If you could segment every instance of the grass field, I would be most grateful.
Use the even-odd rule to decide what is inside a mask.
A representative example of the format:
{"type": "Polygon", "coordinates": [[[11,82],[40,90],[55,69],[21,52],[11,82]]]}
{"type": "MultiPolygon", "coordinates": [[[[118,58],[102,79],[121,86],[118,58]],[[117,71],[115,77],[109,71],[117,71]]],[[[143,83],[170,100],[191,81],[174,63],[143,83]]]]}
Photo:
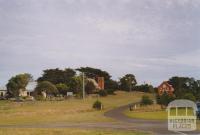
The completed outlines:
{"type": "Polygon", "coordinates": [[[12,128],[14,129],[4,128],[2,129],[0,129],[0,135],[148,135],[145,133],[134,131],[128,131],[110,130],[96,130],[76,129],[21,129],[17,128],[19,129],[12,128]]]}
{"type": "Polygon", "coordinates": [[[139,92],[127,93],[129,92],[123,92],[119,91],[114,95],[98,98],[102,102],[104,106],[104,110],[100,111],[95,111],[97,110],[92,109],[92,105],[97,98],[88,98],[84,101],[80,99],[72,99],[64,101],[46,101],[24,102],[20,103],[5,101],[0,101],[0,117],[1,115],[0,125],[4,125],[37,124],[43,123],[60,122],[99,122],[112,121],[111,119],[107,118],[103,115],[105,111],[123,105],[133,102],[139,101],[140,100],[143,93],[139,92]]]}
{"type": "MultiPolygon", "coordinates": [[[[160,110],[162,109],[158,107],[160,106],[155,105],[157,106],[142,107],[142,108],[135,111],[131,111],[127,110],[124,112],[124,114],[131,118],[141,119],[152,120],[167,120],[168,115],[166,110],[160,110]]],[[[183,109],[179,109],[178,112],[179,112],[178,115],[185,115],[185,110],[183,109]]],[[[198,119],[197,124],[197,129],[200,130],[200,122],[198,119]]],[[[190,108],[188,111],[188,115],[193,115],[192,111],[190,108]]],[[[170,114],[173,115],[175,115],[175,110],[173,109],[170,114]]]]}
{"type": "MultiPolygon", "coordinates": [[[[167,120],[167,116],[168,114],[166,110],[160,109],[162,108],[158,105],[154,105],[150,106],[147,106],[136,109],[138,110],[132,111],[127,110],[123,113],[128,116],[132,118],[144,119],[155,120],[167,120]]],[[[185,109],[179,108],[178,111],[178,115],[181,116],[185,116],[186,114],[186,113],[185,109]]],[[[175,109],[171,109],[170,114],[171,116],[175,116],[176,115],[176,111],[175,109]]],[[[194,116],[193,111],[192,109],[188,109],[188,115],[190,116],[194,116]]]]}

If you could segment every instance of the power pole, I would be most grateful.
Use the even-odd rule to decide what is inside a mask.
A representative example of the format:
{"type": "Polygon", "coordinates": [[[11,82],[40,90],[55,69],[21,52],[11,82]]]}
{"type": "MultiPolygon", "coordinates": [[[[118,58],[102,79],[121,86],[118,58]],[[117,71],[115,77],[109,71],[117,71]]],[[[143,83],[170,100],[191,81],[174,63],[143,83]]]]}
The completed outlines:
{"type": "Polygon", "coordinates": [[[83,79],[82,77],[83,81],[83,99],[85,99],[85,75],[83,71],[82,73],[83,79]]]}

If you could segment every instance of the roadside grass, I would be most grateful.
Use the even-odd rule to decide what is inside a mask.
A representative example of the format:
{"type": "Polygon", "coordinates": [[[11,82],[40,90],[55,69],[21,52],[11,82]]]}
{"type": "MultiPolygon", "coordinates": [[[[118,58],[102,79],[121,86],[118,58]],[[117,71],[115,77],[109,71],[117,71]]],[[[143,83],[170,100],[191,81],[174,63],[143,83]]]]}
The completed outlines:
{"type": "Polygon", "coordinates": [[[4,129],[0,129],[0,135],[149,135],[146,133],[135,131],[129,131],[111,130],[99,130],[89,129],[91,130],[83,129],[36,129],[28,128],[30,129],[12,128],[2,128],[4,129]]]}
{"type": "MultiPolygon", "coordinates": [[[[161,109],[161,106],[159,105],[149,105],[151,106],[146,106],[140,107],[133,111],[131,111],[127,110],[123,113],[129,117],[134,118],[141,119],[158,120],[167,120],[167,116],[168,114],[166,110],[165,109],[161,109]]],[[[185,116],[186,114],[186,110],[183,108],[179,108],[178,111],[178,115],[181,116],[185,116]]],[[[172,108],[170,112],[171,117],[176,115],[176,109],[174,108],[172,108]]],[[[188,115],[190,116],[194,116],[193,111],[190,107],[188,110],[188,115]]]]}
{"type": "Polygon", "coordinates": [[[114,95],[110,95],[106,97],[99,97],[98,100],[99,100],[103,103],[104,107],[104,109],[100,111],[95,111],[97,110],[92,109],[92,105],[97,98],[91,98],[93,97],[88,98],[83,101],[82,99],[71,99],[63,101],[45,101],[23,102],[19,103],[8,101],[0,101],[0,117],[1,115],[0,125],[13,125],[38,124],[51,123],[51,122],[55,123],[56,122],[100,122],[113,121],[112,119],[108,118],[103,115],[105,111],[106,111],[119,106],[128,104],[130,103],[139,101],[144,93],[140,92],[131,92],[133,93],[119,91],[114,95]]]}
{"type": "MultiPolygon", "coordinates": [[[[163,111],[158,105],[154,105],[152,106],[148,106],[139,108],[134,111],[131,111],[127,110],[123,113],[127,116],[131,118],[139,119],[150,120],[161,120],[166,121],[168,116],[167,111],[164,109],[163,111]]],[[[182,115],[181,116],[185,115],[185,109],[182,109],[182,108],[178,110],[178,115],[182,115]]],[[[192,116],[194,115],[192,111],[192,109],[188,109],[188,115],[192,116]]],[[[197,129],[200,130],[200,122],[198,119],[197,122],[197,129]]],[[[175,114],[175,109],[172,109],[170,114],[174,116],[176,113],[175,114]]]]}

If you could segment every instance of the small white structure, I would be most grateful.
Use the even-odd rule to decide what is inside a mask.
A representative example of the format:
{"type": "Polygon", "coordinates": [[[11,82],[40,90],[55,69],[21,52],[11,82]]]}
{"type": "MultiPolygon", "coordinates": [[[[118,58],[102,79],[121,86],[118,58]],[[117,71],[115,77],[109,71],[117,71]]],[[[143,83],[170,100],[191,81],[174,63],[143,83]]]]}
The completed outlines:
{"type": "Polygon", "coordinates": [[[0,90],[0,97],[4,97],[6,95],[7,91],[8,90],[0,90]]]}
{"type": "Polygon", "coordinates": [[[0,97],[5,97],[5,96],[7,92],[7,91],[6,87],[0,87],[0,97]]]}
{"type": "Polygon", "coordinates": [[[67,92],[67,96],[73,96],[73,92],[67,92]]]}
{"type": "Polygon", "coordinates": [[[175,100],[169,103],[168,108],[167,106],[168,116],[168,130],[173,131],[192,131],[196,130],[196,115],[197,107],[195,103],[189,100],[185,100],[181,99],[179,100],[175,100]],[[180,107],[183,114],[184,111],[185,115],[181,114],[180,116],[179,113],[178,114],[180,107]],[[193,114],[188,114],[188,111],[189,109],[193,111],[193,114]],[[172,115],[172,109],[175,110],[175,114],[172,115]]]}
{"type": "Polygon", "coordinates": [[[47,98],[47,95],[45,91],[42,91],[41,93],[43,97],[43,98],[47,98]]]}
{"type": "Polygon", "coordinates": [[[28,92],[25,90],[20,89],[19,92],[19,96],[22,97],[27,97],[28,96],[28,92]]]}

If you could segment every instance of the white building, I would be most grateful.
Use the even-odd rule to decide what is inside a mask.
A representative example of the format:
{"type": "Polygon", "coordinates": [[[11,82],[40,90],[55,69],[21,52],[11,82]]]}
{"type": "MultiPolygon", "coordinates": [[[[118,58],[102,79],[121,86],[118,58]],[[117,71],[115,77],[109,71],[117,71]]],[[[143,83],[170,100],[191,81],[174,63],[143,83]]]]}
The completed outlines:
{"type": "Polygon", "coordinates": [[[0,97],[4,97],[5,96],[7,92],[7,88],[4,86],[5,87],[0,87],[0,97]]]}

